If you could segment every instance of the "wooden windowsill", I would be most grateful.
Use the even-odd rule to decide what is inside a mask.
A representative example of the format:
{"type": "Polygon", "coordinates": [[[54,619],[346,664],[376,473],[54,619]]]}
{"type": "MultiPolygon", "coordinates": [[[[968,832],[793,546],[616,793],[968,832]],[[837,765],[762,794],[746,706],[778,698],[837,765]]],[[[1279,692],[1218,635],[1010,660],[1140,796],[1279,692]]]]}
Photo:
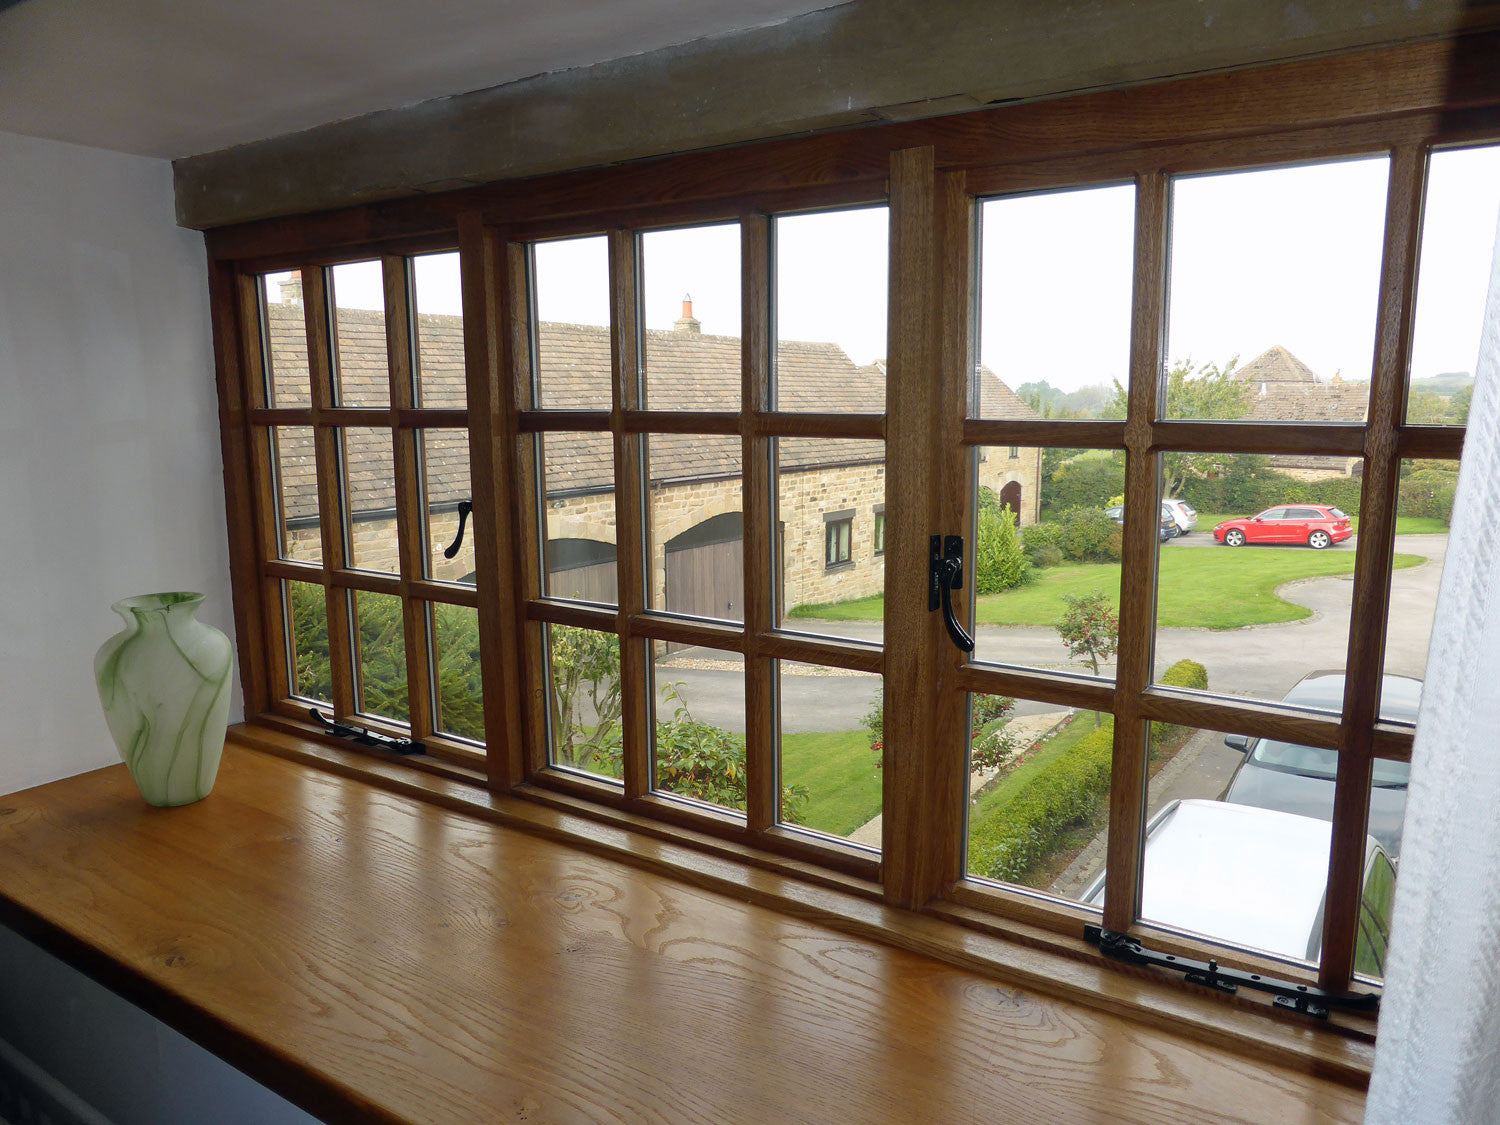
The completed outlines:
{"type": "Polygon", "coordinates": [[[337,750],[242,726],[232,733],[216,790],[205,802],[170,811],[146,808],[120,765],[0,799],[0,919],[159,1016],[309,1111],[329,1118],[405,1121],[642,1119],[655,1121],[1056,1120],[1184,1121],[1245,1113],[1267,1120],[1359,1119],[1369,1044],[1301,1023],[1289,1023],[924,914],[893,910],[836,876],[805,880],[573,813],[562,804],[495,796],[453,780],[371,762],[362,772],[337,750]],[[1199,1025],[1167,1026],[1139,996],[1150,991],[1158,1013],[1206,1004],[1241,1021],[1266,1021],[1259,1034],[1204,1035],[1199,1025]]]}

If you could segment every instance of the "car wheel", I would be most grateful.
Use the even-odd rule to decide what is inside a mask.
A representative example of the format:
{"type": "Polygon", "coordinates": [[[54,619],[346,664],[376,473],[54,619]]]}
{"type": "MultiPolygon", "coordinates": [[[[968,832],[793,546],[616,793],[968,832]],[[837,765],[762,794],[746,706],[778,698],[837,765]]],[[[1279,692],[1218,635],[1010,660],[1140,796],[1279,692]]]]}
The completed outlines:
{"type": "Polygon", "coordinates": [[[1244,545],[1246,541],[1244,533],[1238,529],[1231,529],[1225,533],[1224,540],[1225,544],[1232,547],[1239,547],[1244,545]]]}
{"type": "Polygon", "coordinates": [[[1308,545],[1315,550],[1321,550],[1327,548],[1331,543],[1331,536],[1325,531],[1317,530],[1310,534],[1308,541],[1308,545]]]}

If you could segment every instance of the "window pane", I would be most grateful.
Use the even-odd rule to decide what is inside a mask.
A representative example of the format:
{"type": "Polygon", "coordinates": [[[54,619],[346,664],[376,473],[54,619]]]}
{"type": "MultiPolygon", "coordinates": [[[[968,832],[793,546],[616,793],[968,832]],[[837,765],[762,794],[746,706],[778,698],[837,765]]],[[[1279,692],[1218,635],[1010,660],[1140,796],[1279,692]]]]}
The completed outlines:
{"type": "Polygon", "coordinates": [[[615,780],[621,777],[623,752],[621,727],[622,701],[619,638],[615,635],[571,626],[547,625],[551,752],[551,764],[615,780]]]}
{"type": "Polygon", "coordinates": [[[1434,152],[1430,160],[1423,219],[1406,420],[1424,424],[1466,424],[1480,337],[1497,219],[1500,214],[1500,146],[1434,152]]]}
{"type": "Polygon", "coordinates": [[[649,477],[648,536],[651,563],[649,606],[670,612],[742,622],[744,595],[741,441],[735,437],[691,435],[651,435],[645,439],[649,477]]]}
{"type": "Polygon", "coordinates": [[[1058,897],[1100,905],[1106,850],[1109,790],[1114,720],[1108,715],[984,694],[970,695],[969,793],[966,862],[968,875],[1031,888],[1058,897]]]}
{"type": "Polygon", "coordinates": [[[975,535],[966,562],[975,596],[974,613],[975,659],[1000,664],[1057,669],[1112,678],[1118,634],[1121,528],[1125,456],[1122,451],[998,446],[975,449],[975,535]]]}
{"type": "Polygon", "coordinates": [[[391,430],[349,426],[340,431],[340,442],[346,469],[345,494],[350,523],[350,565],[360,569],[396,573],[400,570],[397,529],[395,515],[393,436],[391,430]]]}
{"type": "Polygon", "coordinates": [[[438,603],[431,605],[437,682],[435,729],[440,732],[483,743],[485,739],[478,619],[477,609],[438,603]]]}
{"type": "Polygon", "coordinates": [[[887,207],[867,208],[775,218],[775,377],[774,410],[846,413],[879,413],[884,412],[889,221],[887,207]]]}
{"type": "Polygon", "coordinates": [[[1434,460],[1401,460],[1399,471],[1395,549],[1398,556],[1420,557],[1420,564],[1392,570],[1380,710],[1383,719],[1414,723],[1421,684],[1426,673],[1429,645],[1443,565],[1445,560],[1458,466],[1458,462],[1434,460]]]}
{"type": "Polygon", "coordinates": [[[387,349],[382,266],[379,261],[367,261],[332,266],[330,300],[334,309],[337,405],[353,407],[388,407],[390,403],[389,367],[387,349]]]}
{"type": "Polygon", "coordinates": [[[1173,180],[1166,417],[1289,422],[1361,422],[1367,410],[1383,239],[1388,160],[1381,158],[1180,178],[1173,180]]]}
{"type": "Polygon", "coordinates": [[[475,584],[474,530],[472,515],[465,520],[462,539],[458,541],[461,503],[472,502],[468,433],[463,430],[428,429],[419,431],[427,553],[428,576],[439,580],[475,584]],[[445,552],[456,543],[459,547],[451,559],[445,552]]]}
{"type": "Polygon", "coordinates": [[[882,804],[882,679],[879,675],[779,660],[778,690],[781,799],[780,822],[844,839],[878,850],[881,846],[882,804]]]}
{"type": "Polygon", "coordinates": [[[311,403],[309,366],[301,275],[299,271],[263,275],[261,282],[265,304],[267,353],[265,359],[268,405],[275,407],[307,407],[311,403]]]}
{"type": "Polygon", "coordinates": [[[1316,962],[1320,950],[1328,866],[1333,781],[1300,775],[1294,768],[1261,763],[1227,742],[1223,733],[1158,723],[1152,725],[1148,818],[1144,868],[1142,917],[1145,921],[1293,961],[1316,962]]]}
{"type": "MultiPolygon", "coordinates": [[[[1361,491],[1357,459],[1185,452],[1164,454],[1164,499],[1188,519],[1188,532],[1160,543],[1154,678],[1160,683],[1288,703],[1338,714],[1341,710],[1352,601],[1356,527],[1361,491]]],[[[1418,565],[1420,557],[1402,552],[1397,566],[1418,565]]]]}
{"type": "Polygon", "coordinates": [[[412,257],[413,297],[416,324],[417,404],[429,408],[467,406],[459,257],[456,252],[412,257]]]}
{"type": "Polygon", "coordinates": [[[980,349],[979,385],[971,403],[970,415],[983,418],[1098,417],[1114,396],[1114,384],[1128,384],[1133,267],[1134,187],[1129,184],[992,199],[982,204],[979,301],[980,349]]]}
{"type": "Polygon", "coordinates": [[[535,342],[537,357],[537,404],[538,408],[608,410],[611,406],[611,356],[607,238],[599,236],[539,243],[534,246],[535,342]]]}
{"type": "Polygon", "coordinates": [[[313,431],[311,427],[273,427],[270,431],[279,507],[279,555],[283,558],[314,563],[322,561],[316,466],[313,431]]]}
{"type": "Polygon", "coordinates": [[[739,654],[700,647],[687,647],[671,653],[659,642],[645,642],[656,650],[653,662],[654,700],[653,787],[658,791],[742,812],[746,806],[747,779],[745,753],[745,687],[743,662],[739,654]]]}
{"type": "Polygon", "coordinates": [[[653,409],[740,410],[741,386],[740,228],[737,223],[642,233],[640,241],[646,407],[653,409]]]}
{"type": "Polygon", "coordinates": [[[883,441],[809,438],[776,439],[777,551],[778,598],[785,627],[802,631],[878,642],[883,635],[884,557],[875,553],[873,536],[875,508],[885,503],[885,449],[883,441]],[[848,557],[846,561],[828,563],[831,542],[848,557]],[[847,522],[843,529],[829,525],[847,522]]]}
{"type": "Polygon", "coordinates": [[[397,596],[360,591],[350,591],[357,643],[355,658],[356,711],[406,723],[409,719],[407,676],[401,599],[397,596]]]}
{"type": "Polygon", "coordinates": [[[329,648],[329,634],[325,591],[321,586],[299,581],[285,581],[282,586],[289,624],[289,694],[329,705],[333,694],[329,648]]]}
{"type": "Polygon", "coordinates": [[[608,433],[549,433],[538,437],[543,449],[543,540],[545,544],[544,593],[550,596],[612,605],[617,603],[616,528],[612,439],[608,433]]]}

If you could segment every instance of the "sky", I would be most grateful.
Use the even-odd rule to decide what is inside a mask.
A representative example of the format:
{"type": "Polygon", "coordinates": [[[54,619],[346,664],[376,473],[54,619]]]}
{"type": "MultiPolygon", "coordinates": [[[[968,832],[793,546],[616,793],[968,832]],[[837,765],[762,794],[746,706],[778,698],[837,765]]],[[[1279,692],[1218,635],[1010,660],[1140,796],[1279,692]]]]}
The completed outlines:
{"type": "MultiPolygon", "coordinates": [[[[1250,360],[1275,343],[1283,345],[1325,379],[1366,380],[1370,377],[1388,167],[1384,157],[1176,179],[1172,194],[1167,358],[1199,364],[1250,360]]],[[[1125,377],[1128,363],[1134,188],[1128,184],[987,200],[981,205],[979,359],[1012,386],[1043,379],[1066,391],[1125,377]]],[[[1440,152],[1433,156],[1424,216],[1412,364],[1416,376],[1473,370],[1500,207],[1500,146],[1440,152]]],[[[887,211],[878,207],[784,217],[776,221],[775,312],[780,338],[837,342],[860,365],[886,356],[887,211]]],[[[642,234],[642,297],[647,329],[670,329],[689,294],[704,334],[740,335],[739,228],[733,223],[642,234]]],[[[604,237],[539,243],[536,258],[539,316],[544,320],[603,325],[608,318],[607,257],[604,237]]],[[[458,256],[443,253],[416,259],[416,293],[419,312],[459,313],[458,256]]],[[[380,265],[370,262],[334,267],[334,291],[339,305],[380,307],[380,265]]]]}

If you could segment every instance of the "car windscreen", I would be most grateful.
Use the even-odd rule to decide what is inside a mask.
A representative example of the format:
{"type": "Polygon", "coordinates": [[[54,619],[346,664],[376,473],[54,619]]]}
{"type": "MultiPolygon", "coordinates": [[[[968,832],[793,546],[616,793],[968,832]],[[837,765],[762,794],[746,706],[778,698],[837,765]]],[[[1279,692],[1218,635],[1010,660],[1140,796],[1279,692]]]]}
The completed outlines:
{"type": "MultiPolygon", "coordinates": [[[[1335,779],[1337,766],[1337,755],[1335,751],[1276,741],[1262,740],[1251,754],[1251,760],[1263,767],[1329,780],[1335,779]]],[[[1409,763],[1376,759],[1373,768],[1373,784],[1378,787],[1406,787],[1409,776],[1409,763]]]]}

